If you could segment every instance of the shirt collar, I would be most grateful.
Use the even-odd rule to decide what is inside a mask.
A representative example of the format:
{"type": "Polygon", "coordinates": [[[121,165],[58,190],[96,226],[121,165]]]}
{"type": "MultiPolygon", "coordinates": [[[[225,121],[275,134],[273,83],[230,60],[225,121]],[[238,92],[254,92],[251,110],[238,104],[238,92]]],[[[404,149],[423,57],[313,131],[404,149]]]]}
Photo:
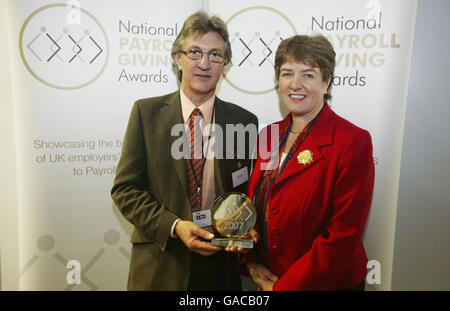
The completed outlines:
{"type": "Polygon", "coordinates": [[[195,106],[192,102],[183,92],[181,88],[180,89],[180,94],[181,106],[183,118],[184,123],[188,123],[189,117],[195,108],[199,108],[202,113],[203,116],[206,124],[210,123],[212,116],[213,109],[215,100],[215,95],[210,98],[205,102],[198,106],[195,106]]]}

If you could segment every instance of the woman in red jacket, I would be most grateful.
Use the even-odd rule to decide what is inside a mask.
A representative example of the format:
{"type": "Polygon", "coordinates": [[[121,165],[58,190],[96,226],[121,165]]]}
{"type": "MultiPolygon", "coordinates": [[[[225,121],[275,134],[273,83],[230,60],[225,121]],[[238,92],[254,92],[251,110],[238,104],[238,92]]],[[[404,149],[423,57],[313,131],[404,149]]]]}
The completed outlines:
{"type": "Polygon", "coordinates": [[[284,119],[269,126],[260,133],[257,159],[249,183],[248,196],[253,199],[259,211],[257,230],[261,238],[255,253],[246,254],[242,263],[262,290],[323,290],[364,289],[367,259],[362,242],[362,236],[371,203],[374,181],[374,169],[371,138],[369,133],[337,115],[328,106],[327,101],[330,97],[331,82],[335,66],[335,52],[329,41],[323,36],[297,36],[282,40],[277,50],[275,58],[275,69],[279,87],[279,95],[282,102],[290,112],[284,119]]]}

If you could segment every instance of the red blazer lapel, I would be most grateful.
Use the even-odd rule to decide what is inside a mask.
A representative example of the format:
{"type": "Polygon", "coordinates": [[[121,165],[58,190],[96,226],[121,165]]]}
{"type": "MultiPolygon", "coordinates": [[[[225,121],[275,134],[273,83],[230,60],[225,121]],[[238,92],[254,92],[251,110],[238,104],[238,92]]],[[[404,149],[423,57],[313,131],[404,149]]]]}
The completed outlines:
{"type": "Polygon", "coordinates": [[[333,142],[333,137],[336,120],[336,114],[331,110],[327,104],[325,104],[320,114],[309,135],[300,147],[294,154],[292,159],[288,162],[286,167],[277,180],[274,186],[279,183],[288,178],[314,166],[324,157],[320,151],[320,147],[334,143],[333,142]]]}

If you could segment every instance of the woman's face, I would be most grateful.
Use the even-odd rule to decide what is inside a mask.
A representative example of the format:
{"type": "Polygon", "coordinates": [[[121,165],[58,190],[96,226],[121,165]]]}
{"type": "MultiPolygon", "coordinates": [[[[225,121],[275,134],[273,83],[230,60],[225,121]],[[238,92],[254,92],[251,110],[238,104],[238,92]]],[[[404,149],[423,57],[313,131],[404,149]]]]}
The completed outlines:
{"type": "Polygon", "coordinates": [[[280,97],[283,103],[294,116],[299,116],[311,119],[319,112],[323,105],[324,101],[324,94],[326,93],[329,82],[323,82],[321,72],[318,67],[312,67],[302,62],[290,59],[289,59],[280,67],[279,82],[279,89],[280,97]]]}

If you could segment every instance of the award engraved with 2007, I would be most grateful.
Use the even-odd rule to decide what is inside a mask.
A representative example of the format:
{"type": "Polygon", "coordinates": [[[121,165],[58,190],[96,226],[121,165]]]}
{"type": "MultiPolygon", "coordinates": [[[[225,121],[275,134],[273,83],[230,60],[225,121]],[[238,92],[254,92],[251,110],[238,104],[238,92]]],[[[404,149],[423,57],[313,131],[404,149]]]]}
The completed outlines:
{"type": "Polygon", "coordinates": [[[217,232],[223,237],[219,238],[215,238],[211,240],[211,243],[216,246],[222,247],[235,246],[239,248],[253,248],[253,240],[244,238],[254,226],[257,218],[256,209],[253,203],[245,194],[237,192],[230,192],[221,196],[216,199],[212,208],[212,223],[217,232]]]}

